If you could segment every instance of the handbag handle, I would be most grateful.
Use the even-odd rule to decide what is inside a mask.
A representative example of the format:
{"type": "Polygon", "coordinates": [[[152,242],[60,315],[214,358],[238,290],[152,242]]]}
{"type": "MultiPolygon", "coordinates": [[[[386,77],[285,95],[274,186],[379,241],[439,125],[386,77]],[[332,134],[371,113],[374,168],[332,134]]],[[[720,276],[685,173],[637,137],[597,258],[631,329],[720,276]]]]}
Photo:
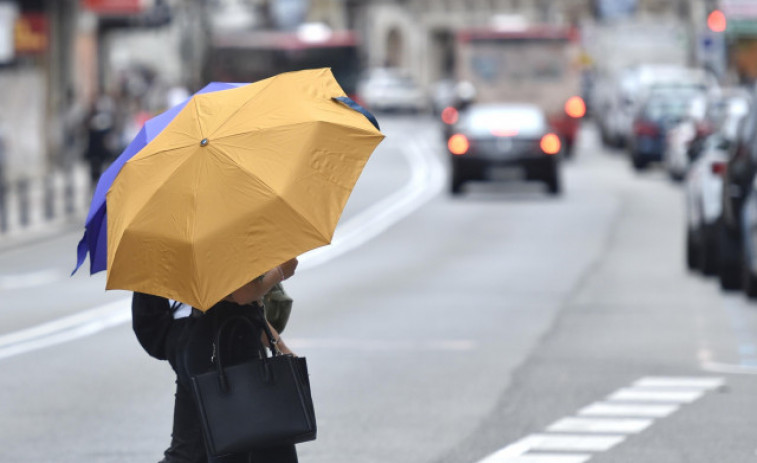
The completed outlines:
{"type": "MultiPolygon", "coordinates": [[[[224,369],[222,359],[222,349],[220,349],[221,336],[225,329],[233,322],[241,322],[249,325],[254,331],[257,325],[247,317],[240,315],[235,315],[223,321],[216,331],[213,347],[217,361],[215,362],[219,377],[219,381],[222,391],[228,391],[228,383],[224,369]]],[[[274,337],[264,318],[263,308],[259,306],[261,312],[263,323],[263,329],[268,339],[269,344],[269,348],[273,357],[283,355],[273,341],[274,337]]],[[[263,351],[263,362],[265,373],[265,380],[269,382],[271,374],[267,359],[269,358],[263,351]]]]}

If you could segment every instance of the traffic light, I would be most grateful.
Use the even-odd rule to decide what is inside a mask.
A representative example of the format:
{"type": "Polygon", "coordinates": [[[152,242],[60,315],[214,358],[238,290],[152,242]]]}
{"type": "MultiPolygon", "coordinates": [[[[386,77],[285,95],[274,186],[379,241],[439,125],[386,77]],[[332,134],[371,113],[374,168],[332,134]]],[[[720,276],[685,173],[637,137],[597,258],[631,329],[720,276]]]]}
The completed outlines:
{"type": "Polygon", "coordinates": [[[725,14],[720,10],[714,10],[707,16],[707,25],[710,31],[714,32],[719,33],[725,32],[727,25],[727,20],[725,14]]]}

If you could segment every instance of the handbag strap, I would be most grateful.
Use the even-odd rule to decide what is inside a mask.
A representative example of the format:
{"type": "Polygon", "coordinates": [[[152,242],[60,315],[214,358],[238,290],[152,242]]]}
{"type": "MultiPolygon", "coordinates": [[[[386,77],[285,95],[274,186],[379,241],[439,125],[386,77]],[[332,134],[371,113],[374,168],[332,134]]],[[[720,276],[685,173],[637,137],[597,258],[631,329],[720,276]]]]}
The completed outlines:
{"type": "MultiPolygon", "coordinates": [[[[219,376],[219,380],[222,390],[228,391],[228,384],[222,360],[221,337],[225,330],[234,322],[239,322],[249,325],[254,331],[257,327],[256,324],[246,316],[240,315],[235,315],[222,321],[216,330],[214,340],[213,349],[216,360],[216,366],[219,376]]],[[[268,340],[269,348],[273,357],[283,355],[273,341],[274,339],[273,335],[265,320],[263,307],[258,305],[260,312],[262,322],[263,330],[266,334],[268,340]]],[[[263,351],[262,353],[265,366],[266,378],[270,374],[266,360],[269,358],[263,351]]]]}

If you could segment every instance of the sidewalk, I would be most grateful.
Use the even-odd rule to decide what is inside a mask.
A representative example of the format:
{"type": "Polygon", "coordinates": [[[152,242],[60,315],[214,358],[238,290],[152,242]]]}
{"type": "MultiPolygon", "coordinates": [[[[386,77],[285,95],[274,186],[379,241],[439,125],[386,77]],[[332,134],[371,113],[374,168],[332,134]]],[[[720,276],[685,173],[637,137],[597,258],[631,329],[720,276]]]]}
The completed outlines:
{"type": "Polygon", "coordinates": [[[63,228],[77,224],[83,227],[90,200],[89,176],[86,164],[80,162],[69,172],[58,171],[46,176],[31,177],[10,182],[0,191],[0,251],[40,237],[54,233],[63,228]]]}

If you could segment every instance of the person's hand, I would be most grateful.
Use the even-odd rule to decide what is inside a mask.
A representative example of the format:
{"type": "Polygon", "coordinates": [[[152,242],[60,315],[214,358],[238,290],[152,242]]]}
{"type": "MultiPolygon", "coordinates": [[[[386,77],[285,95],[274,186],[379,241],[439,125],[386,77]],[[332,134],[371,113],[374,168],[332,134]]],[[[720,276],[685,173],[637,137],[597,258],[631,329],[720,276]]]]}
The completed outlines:
{"type": "Polygon", "coordinates": [[[284,342],[280,337],[279,340],[277,344],[277,346],[280,352],[285,355],[290,355],[296,357],[298,356],[284,343],[284,342]]]}
{"type": "Polygon", "coordinates": [[[278,267],[281,269],[282,276],[282,280],[285,280],[289,278],[294,275],[297,265],[298,267],[298,261],[296,257],[285,262],[278,267]]]}

